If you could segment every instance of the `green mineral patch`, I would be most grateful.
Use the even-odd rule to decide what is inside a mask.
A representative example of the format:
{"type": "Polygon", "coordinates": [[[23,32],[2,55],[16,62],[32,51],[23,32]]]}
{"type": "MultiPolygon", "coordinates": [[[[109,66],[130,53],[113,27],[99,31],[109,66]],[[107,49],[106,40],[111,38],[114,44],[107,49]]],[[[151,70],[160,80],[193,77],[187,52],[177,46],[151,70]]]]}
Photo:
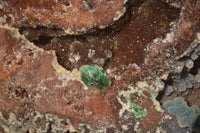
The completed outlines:
{"type": "Polygon", "coordinates": [[[133,96],[131,95],[129,96],[129,100],[131,104],[131,107],[130,105],[129,109],[134,111],[134,116],[137,118],[143,118],[147,116],[147,112],[146,109],[140,109],[140,107],[133,103],[132,102],[133,96]]]}
{"type": "Polygon", "coordinates": [[[143,118],[147,116],[147,112],[146,109],[140,109],[140,107],[132,103],[132,104],[129,108],[129,109],[134,111],[134,116],[137,118],[143,118]]]}
{"type": "Polygon", "coordinates": [[[98,67],[94,66],[86,66],[81,72],[81,79],[85,85],[89,88],[91,87],[95,87],[101,90],[106,90],[109,84],[110,84],[110,80],[109,79],[98,67]]]}

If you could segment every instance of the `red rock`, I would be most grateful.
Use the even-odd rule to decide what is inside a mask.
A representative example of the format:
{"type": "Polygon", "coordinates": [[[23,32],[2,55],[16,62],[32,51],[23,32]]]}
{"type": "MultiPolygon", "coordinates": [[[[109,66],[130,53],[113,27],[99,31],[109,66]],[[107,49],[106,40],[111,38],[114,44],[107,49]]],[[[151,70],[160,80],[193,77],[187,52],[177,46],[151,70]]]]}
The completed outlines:
{"type": "MultiPolygon", "coordinates": [[[[132,85],[138,81],[146,80],[152,83],[156,78],[169,71],[169,67],[165,66],[170,60],[183,53],[191,44],[199,28],[200,21],[199,17],[200,9],[196,5],[189,2],[184,2],[185,9],[179,19],[178,18],[179,10],[171,7],[160,1],[155,1],[151,2],[147,1],[147,3],[143,3],[139,8],[133,7],[132,15],[129,22],[123,24],[122,28],[113,33],[99,34],[95,36],[98,39],[93,42],[88,41],[87,34],[85,42],[89,43],[87,47],[77,45],[73,45],[72,50],[70,51],[70,45],[75,40],[67,42],[63,41],[47,43],[47,46],[43,46],[45,50],[55,50],[59,56],[64,58],[61,64],[69,58],[65,51],[61,52],[63,47],[67,52],[80,52],[80,56],[84,58],[77,63],[67,67],[73,72],[66,70],[57,64],[56,57],[52,51],[45,51],[32,44],[23,36],[19,34],[17,30],[6,26],[0,26],[0,106],[0,110],[6,119],[10,111],[17,115],[22,114],[26,109],[31,108],[44,114],[48,112],[53,113],[61,118],[68,117],[77,130],[80,123],[91,124],[91,128],[95,129],[110,125],[115,126],[109,130],[120,130],[120,121],[124,118],[119,118],[119,110],[121,107],[116,98],[121,90],[127,90],[129,85],[132,85]],[[85,91],[78,75],[74,68],[79,68],[86,64],[95,63],[89,60],[85,61],[87,57],[86,50],[89,51],[94,45],[97,52],[96,57],[107,59],[103,52],[98,50],[101,44],[104,49],[112,50],[113,56],[110,62],[103,66],[112,72],[108,75],[112,82],[110,87],[104,92],[94,88],[85,91]],[[172,21],[177,18],[178,20],[177,28],[174,32],[176,35],[173,43],[149,44],[154,39],[160,35],[165,35],[161,25],[154,25],[155,27],[149,28],[147,27],[155,22],[152,20],[158,20],[159,23],[167,20],[172,21]],[[142,41],[145,37],[144,47],[140,47],[136,40],[142,41]],[[123,59],[116,63],[116,60],[112,60],[114,55],[123,59]],[[147,17],[146,11],[150,11],[150,19],[146,20],[145,16],[147,17]],[[147,63],[143,62],[146,55],[150,59],[147,63]],[[158,10],[159,7],[165,7],[166,11],[158,10]],[[115,48],[115,41],[118,41],[119,47],[115,48]],[[139,66],[130,66],[135,63],[139,66]],[[133,42],[134,46],[129,47],[133,42]],[[120,75],[119,79],[115,78],[120,75]],[[62,44],[61,48],[57,48],[62,44]],[[174,49],[178,52],[174,53],[174,49]],[[131,55],[131,50],[134,50],[131,55]],[[170,12],[164,12],[170,10],[170,12]]],[[[58,2],[51,0],[47,2],[41,1],[24,1],[0,1],[3,7],[0,13],[1,17],[6,14],[7,18],[5,23],[13,27],[30,26],[31,22],[33,27],[40,25],[48,26],[52,25],[66,30],[70,28],[71,32],[66,33],[81,33],[81,29],[86,28],[90,28],[96,25],[107,25],[113,22],[116,12],[124,7],[122,0],[116,0],[117,4],[110,1],[100,1],[103,3],[94,7],[98,9],[92,13],[88,13],[88,9],[84,10],[84,5],[81,5],[80,1],[71,1],[74,6],[64,9],[61,4],[68,5],[67,1],[58,2]],[[54,10],[56,14],[61,15],[61,19],[57,16],[52,16],[54,10]],[[114,8],[113,4],[116,4],[116,8],[114,8]],[[71,10],[71,14],[66,13],[71,10]],[[8,17],[10,13],[12,17],[8,17]]],[[[142,107],[147,109],[148,114],[141,122],[142,130],[147,131],[155,128],[161,118],[161,113],[156,111],[152,101],[150,99],[150,95],[145,93],[147,98],[141,98],[141,101],[136,100],[142,107]]],[[[34,40],[41,36],[40,30],[32,29],[37,32],[31,32],[30,39],[34,40]]],[[[129,122],[136,122],[127,118],[121,123],[124,125],[129,122]]],[[[50,34],[53,30],[48,31],[44,34],[55,37],[57,33],[50,34]]],[[[188,101],[194,101],[189,96],[188,101]]],[[[169,31],[170,27],[165,30],[169,31]]]]}
{"type": "MultiPolygon", "coordinates": [[[[9,28],[5,26],[0,26],[0,36],[3,38],[0,42],[0,52],[3,56],[0,56],[0,62],[2,63],[0,67],[0,110],[3,112],[5,116],[8,115],[9,111],[13,111],[17,115],[23,112],[28,108],[33,108],[38,111],[44,114],[45,113],[51,112],[61,117],[65,117],[69,118],[74,126],[78,129],[79,123],[87,123],[91,124],[93,128],[97,128],[103,126],[105,126],[117,121],[118,117],[114,114],[117,114],[116,109],[114,107],[115,102],[111,101],[107,98],[104,98],[100,90],[93,88],[86,91],[83,87],[78,78],[74,76],[71,72],[64,72],[63,71],[64,75],[56,70],[56,64],[52,63],[55,56],[53,53],[45,51],[36,47],[21,36],[15,29],[9,28]],[[59,74],[63,75],[65,79],[60,79],[59,74]]],[[[110,97],[112,100],[115,93],[111,93],[110,97]]],[[[61,70],[61,66],[59,66],[61,70]]]]}
{"type": "Polygon", "coordinates": [[[30,23],[32,25],[46,25],[57,26],[65,30],[67,34],[72,34],[76,33],[85,32],[86,30],[96,26],[106,26],[110,24],[114,21],[122,16],[125,10],[125,6],[126,0],[100,0],[102,1],[96,0],[42,0],[19,0],[15,1],[1,1],[0,3],[3,7],[2,17],[4,13],[8,14],[12,14],[14,21],[13,25],[22,25],[30,23]]]}
{"type": "Polygon", "coordinates": [[[140,121],[140,122],[142,126],[144,131],[148,131],[156,128],[157,127],[159,122],[161,121],[162,117],[162,113],[157,111],[156,112],[155,105],[154,106],[153,102],[150,98],[150,94],[149,93],[144,91],[143,94],[147,97],[142,97],[145,99],[142,99],[142,107],[146,109],[148,114],[147,115],[145,118],[140,121]]]}

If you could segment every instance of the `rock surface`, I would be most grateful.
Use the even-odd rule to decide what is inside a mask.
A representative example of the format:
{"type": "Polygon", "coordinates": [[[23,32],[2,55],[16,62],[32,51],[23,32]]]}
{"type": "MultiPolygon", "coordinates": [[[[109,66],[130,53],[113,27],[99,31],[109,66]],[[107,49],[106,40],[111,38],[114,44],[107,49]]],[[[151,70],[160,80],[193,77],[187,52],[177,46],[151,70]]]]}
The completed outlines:
{"type": "MultiPolygon", "coordinates": [[[[96,133],[105,132],[109,133],[116,132],[125,132],[129,133],[134,132],[160,132],[163,130],[167,132],[192,132],[192,129],[198,133],[196,125],[191,126],[187,129],[182,129],[176,119],[178,115],[174,115],[168,112],[168,108],[163,108],[167,100],[173,101],[177,96],[182,98],[183,103],[188,103],[187,107],[196,106],[197,112],[200,106],[199,101],[200,49],[200,26],[200,0],[195,1],[191,0],[178,2],[176,7],[173,2],[155,0],[133,1],[128,1],[118,0],[114,1],[80,0],[75,1],[69,0],[49,0],[48,2],[40,1],[6,1],[2,0],[0,3],[0,55],[0,132],[39,132],[92,132],[96,133]],[[104,92],[94,87],[89,88],[85,86],[81,79],[81,70],[87,65],[91,65],[98,66],[108,77],[111,83],[104,92]],[[101,31],[92,27],[103,25],[101,31]]],[[[177,114],[178,108],[174,108],[177,114]]]]}
{"type": "MultiPolygon", "coordinates": [[[[38,25],[53,26],[58,27],[64,30],[68,34],[77,34],[83,32],[83,33],[92,28],[98,26],[103,28],[110,24],[114,21],[118,20],[123,15],[126,10],[125,4],[127,0],[100,0],[102,1],[96,0],[28,0],[30,1],[22,0],[15,1],[0,1],[0,4],[2,8],[1,15],[6,19],[10,19],[9,24],[17,26],[26,25],[32,25],[33,27],[38,25]]],[[[137,0],[133,1],[137,3],[137,0]]]]}

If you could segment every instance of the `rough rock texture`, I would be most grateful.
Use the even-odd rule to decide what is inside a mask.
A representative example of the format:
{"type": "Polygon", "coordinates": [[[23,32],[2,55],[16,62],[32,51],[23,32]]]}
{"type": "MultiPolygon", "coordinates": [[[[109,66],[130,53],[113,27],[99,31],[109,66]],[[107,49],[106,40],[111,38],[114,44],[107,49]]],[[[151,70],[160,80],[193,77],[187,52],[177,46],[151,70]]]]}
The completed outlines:
{"type": "Polygon", "coordinates": [[[172,101],[175,97],[179,96],[188,103],[188,107],[195,105],[198,113],[199,103],[199,66],[200,22],[200,0],[179,1],[175,7],[174,1],[146,0],[138,2],[134,1],[111,0],[107,1],[84,0],[70,1],[50,1],[46,2],[40,1],[8,1],[2,0],[0,3],[0,56],[0,132],[64,132],[108,132],[106,133],[119,132],[129,133],[136,132],[149,132],[151,133],[164,131],[169,132],[192,132],[192,130],[198,133],[198,117],[192,126],[187,129],[173,126],[180,126],[173,114],[162,108],[162,105],[168,100],[172,101]],[[88,89],[82,82],[80,72],[87,65],[92,65],[100,67],[111,81],[110,87],[103,91],[93,87],[88,89]],[[106,29],[96,30],[92,33],[84,28],[91,28],[97,25],[109,25],[106,29]],[[135,113],[139,112],[144,109],[145,113],[142,117],[136,117],[135,113]],[[81,35],[66,35],[71,34],[85,33],[81,35]],[[135,110],[131,109],[131,105],[135,105],[135,110]],[[64,8],[64,5],[69,7],[64,8]]]}
{"type": "MultiPolygon", "coordinates": [[[[168,77],[165,81],[165,88],[164,90],[160,92],[159,96],[157,98],[161,103],[168,113],[174,116],[178,119],[178,125],[181,127],[188,127],[192,128],[192,127],[200,114],[199,106],[200,108],[199,99],[200,101],[199,94],[200,82],[198,82],[198,78],[200,73],[200,59],[198,54],[200,50],[200,46],[199,41],[195,40],[193,44],[195,44],[192,50],[182,57],[177,60],[176,59],[173,63],[171,72],[168,77]],[[197,58],[192,58],[195,56],[193,55],[198,55],[197,58]],[[192,63],[192,67],[187,67],[191,65],[192,63]]],[[[194,131],[198,133],[200,131],[197,131],[196,126],[194,131]]],[[[166,126],[165,124],[161,125],[165,128],[166,126]]],[[[173,124],[177,123],[170,120],[173,124]]]]}
{"type": "MultiPolygon", "coordinates": [[[[80,84],[80,76],[79,72],[75,70],[72,73],[65,70],[60,66],[56,63],[56,58],[53,52],[46,52],[43,50],[36,47],[32,44],[27,41],[23,36],[21,36],[17,30],[3,26],[1,26],[1,30],[0,35],[3,39],[1,40],[0,51],[3,56],[0,57],[1,63],[1,101],[1,105],[0,109],[4,117],[7,117],[9,111],[13,111],[17,115],[23,114],[26,108],[33,108],[38,111],[42,113],[52,112],[57,114],[58,116],[70,118],[73,125],[77,127],[81,123],[86,123],[90,124],[95,127],[100,126],[111,124],[117,121],[118,115],[116,111],[120,106],[116,106],[116,99],[110,99],[110,96],[102,97],[104,92],[102,92],[95,88],[91,88],[85,91],[81,82],[80,84]],[[100,108],[103,106],[105,108],[100,108]]],[[[106,94],[110,95],[109,93],[106,94]]]]}
{"type": "MultiPolygon", "coordinates": [[[[127,0],[100,0],[102,1],[96,0],[33,0],[25,1],[27,0],[6,1],[2,0],[4,1],[0,1],[0,4],[3,8],[0,15],[5,17],[5,19],[11,19],[2,23],[8,23],[15,26],[30,25],[35,26],[40,25],[51,26],[55,26],[60,28],[64,30],[68,34],[74,34],[87,31],[86,30],[96,26],[105,27],[110,24],[114,21],[118,20],[124,13],[126,9],[125,5],[127,0]]],[[[133,1],[137,4],[137,0],[133,1]]]]}
{"type": "Polygon", "coordinates": [[[152,42],[155,37],[159,37],[163,38],[166,33],[170,31],[170,22],[174,21],[179,15],[180,10],[169,6],[165,3],[158,1],[153,2],[147,1],[141,4],[140,8],[133,6],[129,7],[128,12],[117,22],[113,26],[106,29],[95,34],[89,34],[78,36],[72,36],[52,37],[52,35],[42,29],[34,29],[21,28],[20,32],[24,34],[30,40],[40,47],[46,50],[55,50],[58,58],[58,61],[61,65],[70,70],[74,68],[79,68],[83,65],[91,64],[100,66],[104,68],[111,68],[118,67],[117,72],[124,66],[131,64],[143,65],[145,60],[145,54],[147,50],[146,45],[152,42]],[[125,27],[121,27],[121,25],[125,25],[125,27]]]}

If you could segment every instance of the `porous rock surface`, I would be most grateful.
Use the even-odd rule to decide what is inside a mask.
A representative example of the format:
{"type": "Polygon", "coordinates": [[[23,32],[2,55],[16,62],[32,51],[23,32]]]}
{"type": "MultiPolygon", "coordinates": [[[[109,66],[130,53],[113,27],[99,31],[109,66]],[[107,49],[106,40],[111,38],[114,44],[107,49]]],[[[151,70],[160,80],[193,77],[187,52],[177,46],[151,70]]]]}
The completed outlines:
{"type": "Polygon", "coordinates": [[[113,122],[115,122],[118,115],[114,110],[115,102],[114,98],[111,102],[108,98],[103,98],[100,91],[94,88],[87,91],[83,90],[83,86],[80,82],[78,71],[73,73],[67,71],[57,64],[55,54],[52,52],[45,52],[44,50],[37,48],[20,35],[18,31],[14,29],[5,26],[1,26],[1,37],[5,39],[1,39],[1,54],[5,56],[1,56],[1,110],[4,117],[11,111],[18,115],[24,112],[26,108],[34,108],[35,110],[39,110],[39,112],[44,113],[50,112],[55,113],[59,116],[70,118],[71,116],[71,121],[74,125],[78,126],[79,123],[91,123],[92,125],[101,126],[101,124],[110,124],[113,122]],[[105,108],[100,108],[103,106],[105,108]]]}
{"type": "MultiPolygon", "coordinates": [[[[84,10],[79,4],[83,2],[85,6],[98,1],[58,1],[41,2],[32,3],[32,1],[2,1],[0,5],[1,14],[0,41],[0,132],[7,132],[98,132],[125,132],[129,133],[136,132],[162,132],[163,130],[167,132],[178,132],[180,131],[191,132],[193,125],[188,129],[182,129],[174,116],[162,108],[162,104],[169,100],[173,100],[177,95],[188,102],[188,106],[193,105],[199,107],[198,99],[199,79],[199,47],[200,1],[180,1],[178,6],[172,6],[173,2],[154,0],[147,0],[134,3],[134,1],[128,1],[127,12],[123,15],[121,11],[117,13],[121,18],[108,28],[92,34],[91,33],[75,36],[70,36],[65,34],[83,33],[78,30],[95,25],[90,23],[91,17],[86,16],[96,12],[96,16],[101,18],[92,18],[100,22],[104,19],[101,15],[100,10],[84,10]],[[95,65],[101,68],[111,81],[110,85],[104,92],[94,87],[88,89],[81,80],[80,75],[81,70],[87,65],[95,65]],[[64,15],[66,10],[78,9],[72,12],[73,17],[67,17],[58,21],[54,17],[50,11],[58,11],[63,4],[73,6],[69,8],[63,9],[64,15]],[[136,118],[134,114],[136,112],[130,108],[134,103],[138,108],[147,112],[144,118],[136,118]],[[85,23],[77,23],[77,17],[87,18],[90,26],[85,23]],[[58,23],[66,21],[66,26],[58,23]],[[73,32],[65,32],[70,27],[73,32]],[[171,125],[178,125],[172,129],[171,125]],[[52,28],[52,25],[61,26],[52,28]],[[176,76],[171,78],[174,72],[176,76]],[[47,14],[46,9],[51,13],[47,14]],[[178,89],[173,89],[175,85],[178,89]],[[45,19],[48,15],[49,20],[45,19]],[[51,6],[53,2],[55,6],[51,6]]],[[[116,1],[118,4],[108,1],[101,1],[100,5],[93,8],[100,9],[100,7],[105,7],[109,8],[108,4],[115,4],[111,9],[105,10],[103,16],[108,15],[109,20],[101,25],[108,25],[113,19],[118,9],[122,10],[125,1],[116,1]],[[113,9],[115,11],[110,14],[106,14],[106,12],[113,9]]],[[[195,131],[198,131],[195,125],[195,131]]]]}
{"type": "Polygon", "coordinates": [[[15,26],[28,25],[33,27],[38,25],[53,26],[58,27],[64,30],[68,34],[75,34],[85,32],[89,29],[98,26],[103,28],[110,24],[114,21],[118,20],[124,13],[126,9],[125,4],[126,6],[126,0],[96,0],[31,0],[27,1],[25,0],[9,1],[5,1],[0,1],[1,9],[1,16],[8,20],[7,22],[3,22],[4,24],[8,22],[11,25],[15,26]]]}

